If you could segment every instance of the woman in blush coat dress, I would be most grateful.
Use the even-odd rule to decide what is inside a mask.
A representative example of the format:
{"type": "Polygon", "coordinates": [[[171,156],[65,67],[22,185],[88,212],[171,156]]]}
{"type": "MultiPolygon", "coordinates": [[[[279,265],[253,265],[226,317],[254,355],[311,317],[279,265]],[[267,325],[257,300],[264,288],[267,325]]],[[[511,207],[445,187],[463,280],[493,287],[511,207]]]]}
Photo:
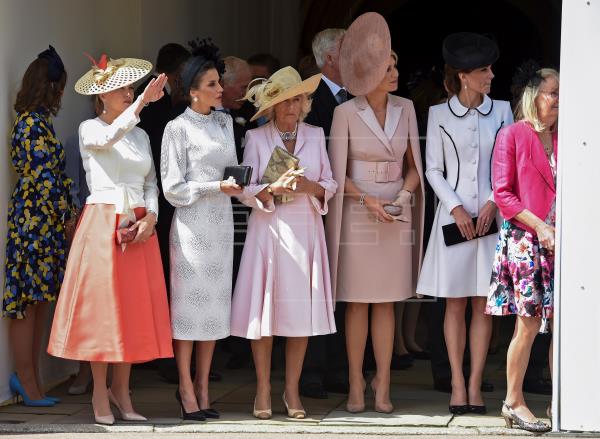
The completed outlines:
{"type": "Polygon", "coordinates": [[[270,122],[247,133],[243,164],[252,166],[254,170],[251,183],[245,188],[242,201],[253,208],[249,223],[247,237],[233,299],[231,331],[233,335],[251,339],[257,378],[257,391],[253,415],[261,420],[271,417],[270,386],[272,336],[287,336],[285,390],[283,396],[289,418],[304,418],[305,414],[299,397],[298,384],[309,336],[329,334],[335,332],[329,266],[322,218],[327,212],[327,204],[338,186],[333,179],[326,150],[323,129],[301,122],[311,106],[306,94],[313,92],[319,83],[320,75],[316,75],[302,82],[298,73],[289,66],[274,73],[269,80],[252,88],[246,96],[254,96],[260,108],[254,118],[266,115],[270,122]],[[284,148],[299,159],[299,166],[305,168],[304,175],[295,177],[295,191],[283,183],[289,172],[272,184],[262,184],[261,179],[275,147],[284,148]],[[280,201],[284,193],[288,200],[280,201]]]}

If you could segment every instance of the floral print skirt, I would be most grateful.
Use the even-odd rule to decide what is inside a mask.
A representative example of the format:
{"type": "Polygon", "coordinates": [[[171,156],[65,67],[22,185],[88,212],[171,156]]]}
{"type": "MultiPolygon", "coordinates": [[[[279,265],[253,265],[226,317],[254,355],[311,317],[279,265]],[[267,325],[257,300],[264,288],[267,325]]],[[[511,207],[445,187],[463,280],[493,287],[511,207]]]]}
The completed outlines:
{"type": "Polygon", "coordinates": [[[549,320],[553,315],[554,269],[554,253],[548,251],[540,246],[537,237],[533,234],[516,226],[509,221],[504,221],[500,232],[493,265],[490,289],[485,314],[500,316],[513,314],[528,317],[539,317],[543,318],[542,327],[542,332],[546,332],[549,320]]]}

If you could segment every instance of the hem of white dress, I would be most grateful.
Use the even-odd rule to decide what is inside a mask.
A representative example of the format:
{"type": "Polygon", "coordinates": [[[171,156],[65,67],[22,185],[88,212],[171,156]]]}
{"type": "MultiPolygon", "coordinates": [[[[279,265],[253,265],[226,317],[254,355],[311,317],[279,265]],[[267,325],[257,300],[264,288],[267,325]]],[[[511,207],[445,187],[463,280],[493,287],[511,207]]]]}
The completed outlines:
{"type": "Polygon", "coordinates": [[[210,338],[202,337],[194,337],[187,335],[183,337],[179,337],[175,335],[171,336],[173,340],[188,341],[216,341],[224,339],[233,334],[229,333],[228,333],[223,335],[218,335],[210,338]]]}
{"type": "Polygon", "coordinates": [[[441,298],[458,298],[481,297],[488,297],[490,291],[486,291],[485,294],[471,293],[473,294],[456,294],[453,292],[445,291],[439,292],[441,291],[433,292],[426,292],[426,290],[420,290],[416,293],[425,296],[441,298]]]}

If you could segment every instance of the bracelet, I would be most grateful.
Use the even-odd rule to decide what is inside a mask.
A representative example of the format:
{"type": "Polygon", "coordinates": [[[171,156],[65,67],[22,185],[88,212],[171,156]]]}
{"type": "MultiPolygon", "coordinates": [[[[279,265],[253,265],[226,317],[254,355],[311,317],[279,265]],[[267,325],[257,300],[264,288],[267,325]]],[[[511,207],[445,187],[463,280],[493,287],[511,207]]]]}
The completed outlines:
{"type": "Polygon", "coordinates": [[[154,225],[156,225],[158,222],[158,214],[154,211],[150,209],[147,209],[146,212],[146,214],[153,214],[155,217],[154,225]]]}
{"type": "Polygon", "coordinates": [[[270,185],[268,185],[266,189],[269,194],[273,196],[273,194],[274,196],[273,191],[270,185]]]}
{"type": "Polygon", "coordinates": [[[359,201],[359,205],[362,206],[364,206],[365,202],[364,204],[365,198],[368,195],[365,193],[361,193],[359,201]]]}

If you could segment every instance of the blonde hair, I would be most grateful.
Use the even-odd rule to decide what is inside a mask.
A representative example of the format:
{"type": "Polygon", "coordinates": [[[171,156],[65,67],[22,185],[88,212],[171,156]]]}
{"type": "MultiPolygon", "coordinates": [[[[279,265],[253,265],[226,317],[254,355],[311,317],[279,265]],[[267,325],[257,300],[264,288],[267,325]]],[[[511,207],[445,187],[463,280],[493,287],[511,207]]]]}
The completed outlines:
{"type": "MultiPolygon", "coordinates": [[[[312,104],[312,99],[306,94],[302,94],[298,96],[300,96],[302,100],[301,109],[298,122],[302,122],[310,112],[312,104]]],[[[274,109],[277,104],[276,105],[266,110],[263,116],[270,121],[274,119],[274,109]]]]}
{"type": "Polygon", "coordinates": [[[325,65],[326,55],[330,53],[334,47],[338,44],[345,33],[345,29],[333,28],[329,28],[317,33],[313,39],[312,44],[312,50],[317,65],[320,69],[325,65]]]}
{"type": "Polygon", "coordinates": [[[529,85],[525,86],[515,109],[515,120],[524,120],[530,123],[534,130],[538,132],[544,131],[546,128],[541,120],[540,121],[536,104],[536,100],[539,94],[541,86],[544,80],[551,77],[555,78],[558,83],[559,81],[559,72],[551,68],[542,68],[537,73],[541,76],[542,80],[536,85],[529,85]]]}

